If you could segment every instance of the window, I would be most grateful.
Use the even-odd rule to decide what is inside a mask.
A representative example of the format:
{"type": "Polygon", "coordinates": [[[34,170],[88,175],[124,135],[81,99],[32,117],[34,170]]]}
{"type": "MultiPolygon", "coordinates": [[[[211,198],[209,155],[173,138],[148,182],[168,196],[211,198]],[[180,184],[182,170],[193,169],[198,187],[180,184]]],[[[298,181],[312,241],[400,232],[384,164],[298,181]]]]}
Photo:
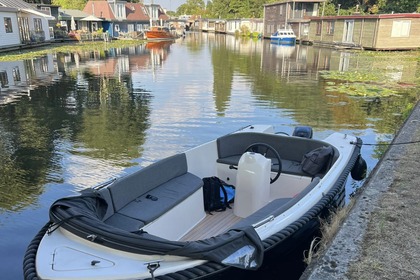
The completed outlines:
{"type": "Polygon", "coordinates": [[[125,18],[125,5],[123,4],[117,4],[115,14],[116,12],[116,17],[122,19],[120,18],[125,18]]]}
{"type": "Polygon", "coordinates": [[[4,20],[5,29],[6,33],[12,33],[13,31],[11,18],[7,17],[5,17],[4,20]]]}
{"type": "Polygon", "coordinates": [[[0,74],[0,84],[2,88],[4,88],[8,87],[8,83],[9,85],[8,81],[7,72],[5,71],[1,71],[0,74]]]}
{"type": "Polygon", "coordinates": [[[12,70],[13,75],[13,79],[16,83],[17,82],[21,81],[21,77],[20,72],[18,67],[14,67],[12,70]]]}
{"type": "Polygon", "coordinates": [[[322,22],[317,22],[316,29],[316,35],[321,35],[322,29],[322,22]]]}
{"type": "Polygon", "coordinates": [[[42,22],[40,18],[34,18],[34,27],[35,31],[42,31],[42,22]]]}
{"type": "Polygon", "coordinates": [[[309,24],[305,23],[304,25],[303,23],[303,33],[302,31],[303,35],[307,36],[309,33],[309,24]]]}
{"type": "Polygon", "coordinates": [[[329,35],[333,35],[334,33],[335,22],[332,21],[328,21],[327,24],[326,29],[327,27],[327,34],[329,35]]]}
{"type": "Polygon", "coordinates": [[[409,37],[410,35],[411,21],[409,20],[395,20],[394,22],[393,20],[392,28],[391,37],[409,37]]]}
{"type": "Polygon", "coordinates": [[[51,11],[50,7],[40,7],[40,10],[44,13],[48,15],[51,15],[51,11]]]}

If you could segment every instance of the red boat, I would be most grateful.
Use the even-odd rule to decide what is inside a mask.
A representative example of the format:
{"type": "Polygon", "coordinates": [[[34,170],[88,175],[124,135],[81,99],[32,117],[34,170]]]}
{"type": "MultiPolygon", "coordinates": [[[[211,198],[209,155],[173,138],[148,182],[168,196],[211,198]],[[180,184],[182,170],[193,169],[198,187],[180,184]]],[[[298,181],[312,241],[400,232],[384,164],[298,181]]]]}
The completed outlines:
{"type": "Polygon", "coordinates": [[[160,26],[154,26],[148,31],[146,31],[146,38],[149,40],[167,40],[176,39],[176,36],[170,32],[169,28],[160,26]]]}

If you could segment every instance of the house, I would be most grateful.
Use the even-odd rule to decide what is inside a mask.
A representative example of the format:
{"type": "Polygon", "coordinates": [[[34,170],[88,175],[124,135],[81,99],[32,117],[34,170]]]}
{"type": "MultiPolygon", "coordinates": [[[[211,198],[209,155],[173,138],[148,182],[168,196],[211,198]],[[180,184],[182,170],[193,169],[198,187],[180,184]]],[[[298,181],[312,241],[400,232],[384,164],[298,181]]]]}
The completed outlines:
{"type": "Polygon", "coordinates": [[[199,22],[199,29],[203,32],[215,32],[216,22],[220,20],[218,19],[200,19],[199,22]]]}
{"type": "Polygon", "coordinates": [[[50,42],[51,38],[49,28],[48,20],[54,18],[33,9],[33,6],[21,0],[0,0],[0,20],[5,24],[0,26],[0,47],[6,48],[17,47],[21,47],[29,44],[50,42]]]}
{"type": "Polygon", "coordinates": [[[95,1],[89,0],[82,11],[101,20],[101,23],[104,31],[109,33],[113,37],[126,36],[127,34],[140,33],[147,29],[152,25],[164,25],[163,22],[166,22],[169,18],[158,4],[145,5],[141,3],[129,3],[126,1],[113,0],[103,1],[95,1]]]}
{"type": "Polygon", "coordinates": [[[309,27],[310,17],[318,16],[318,11],[322,2],[323,4],[328,0],[283,0],[283,1],[264,5],[264,24],[263,37],[268,38],[279,29],[292,28],[298,40],[306,40],[309,33],[309,27]]]}
{"type": "Polygon", "coordinates": [[[0,76],[0,105],[14,102],[25,96],[30,96],[31,91],[39,86],[49,84],[60,77],[55,64],[56,59],[53,54],[47,54],[44,56],[29,60],[5,61],[1,63],[0,76]]]}
{"type": "Polygon", "coordinates": [[[0,22],[4,22],[4,26],[0,24],[0,48],[15,46],[21,45],[20,34],[18,26],[18,11],[16,8],[0,7],[0,22]]]}
{"type": "Polygon", "coordinates": [[[241,26],[241,19],[230,19],[226,20],[226,33],[232,35],[234,35],[240,32],[241,26]]]}
{"type": "Polygon", "coordinates": [[[379,50],[408,50],[420,48],[420,14],[414,13],[408,14],[391,14],[369,15],[334,16],[322,17],[311,17],[310,30],[307,40],[314,44],[320,45],[379,50]]]}
{"type": "Polygon", "coordinates": [[[27,3],[28,3],[32,4],[33,8],[34,9],[49,16],[50,16],[48,21],[49,23],[49,28],[51,36],[52,37],[54,37],[54,31],[58,29],[57,25],[58,21],[59,11],[60,6],[52,4],[52,0],[23,0],[27,3]]]}
{"type": "Polygon", "coordinates": [[[158,25],[163,26],[166,25],[163,23],[169,20],[169,16],[167,15],[166,14],[163,8],[158,4],[153,4],[153,0],[151,5],[144,5],[147,7],[148,13],[150,20],[150,25],[156,26],[154,25],[158,25]]]}
{"type": "Polygon", "coordinates": [[[67,33],[72,31],[73,30],[87,30],[88,26],[86,21],[80,21],[85,18],[86,18],[90,15],[82,11],[73,9],[64,9],[60,8],[59,10],[58,21],[59,26],[61,30],[65,31],[67,33]]]}
{"type": "Polygon", "coordinates": [[[215,23],[214,31],[217,33],[226,33],[226,20],[225,20],[219,19],[221,20],[217,20],[215,23]]]}
{"type": "Polygon", "coordinates": [[[227,34],[249,36],[255,34],[262,34],[263,30],[263,19],[259,18],[251,18],[245,19],[247,18],[243,19],[230,19],[226,20],[226,32],[227,34]],[[243,32],[247,32],[244,35],[243,32]]]}

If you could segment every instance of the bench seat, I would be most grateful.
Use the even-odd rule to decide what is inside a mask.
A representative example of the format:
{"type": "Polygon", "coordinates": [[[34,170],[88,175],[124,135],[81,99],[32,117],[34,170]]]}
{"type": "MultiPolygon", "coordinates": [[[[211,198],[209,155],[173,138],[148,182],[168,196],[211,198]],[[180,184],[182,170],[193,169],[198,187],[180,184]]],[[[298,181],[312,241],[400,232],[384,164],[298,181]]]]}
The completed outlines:
{"type": "Polygon", "coordinates": [[[197,176],[188,172],[186,157],[184,153],[182,153],[157,162],[134,173],[116,180],[112,185],[99,191],[102,197],[107,201],[108,205],[107,212],[103,219],[104,223],[129,231],[135,231],[150,223],[167,212],[201,188],[204,182],[197,176]]]}
{"type": "Polygon", "coordinates": [[[198,177],[190,173],[186,173],[167,182],[161,185],[138,197],[118,211],[118,213],[141,221],[147,224],[151,222],[171,209],[176,205],[191,195],[203,186],[203,181],[198,177]]]}

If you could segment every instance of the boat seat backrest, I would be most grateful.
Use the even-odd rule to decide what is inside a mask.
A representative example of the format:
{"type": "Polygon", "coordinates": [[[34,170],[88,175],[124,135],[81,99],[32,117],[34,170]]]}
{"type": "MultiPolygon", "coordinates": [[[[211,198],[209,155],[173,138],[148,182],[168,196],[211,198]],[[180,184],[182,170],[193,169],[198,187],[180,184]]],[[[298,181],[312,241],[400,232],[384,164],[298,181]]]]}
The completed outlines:
{"type": "MultiPolygon", "coordinates": [[[[234,156],[241,155],[245,152],[246,148],[255,143],[265,143],[273,147],[279,154],[282,160],[286,160],[298,162],[302,160],[304,154],[314,149],[328,145],[325,143],[317,140],[304,138],[280,135],[276,134],[258,133],[253,132],[249,133],[245,132],[243,133],[235,133],[224,136],[217,139],[218,155],[218,159],[234,156]]],[[[269,157],[273,157],[272,155],[268,155],[269,157]]]]}
{"type": "Polygon", "coordinates": [[[187,163],[185,154],[181,153],[159,161],[148,166],[139,171],[116,180],[112,185],[108,187],[112,200],[115,212],[118,211],[129,203],[134,199],[143,195],[153,189],[171,180],[188,172],[187,163]]]}
{"type": "MultiPolygon", "coordinates": [[[[321,141],[311,139],[296,137],[291,137],[282,135],[261,133],[236,133],[217,138],[218,156],[217,162],[219,163],[237,166],[240,158],[247,148],[254,143],[265,143],[276,149],[281,159],[282,165],[282,173],[301,176],[308,176],[308,174],[303,171],[301,163],[304,155],[309,152],[317,148],[329,145],[321,141]]],[[[268,151],[266,157],[270,158],[275,163],[277,163],[277,159],[275,158],[274,154],[268,151]]],[[[335,162],[339,155],[339,153],[334,146],[334,155],[331,163],[335,162]]],[[[271,167],[273,172],[277,172],[279,166],[275,164],[271,167]]],[[[321,173],[316,175],[323,177],[323,174],[321,173]]]]}

